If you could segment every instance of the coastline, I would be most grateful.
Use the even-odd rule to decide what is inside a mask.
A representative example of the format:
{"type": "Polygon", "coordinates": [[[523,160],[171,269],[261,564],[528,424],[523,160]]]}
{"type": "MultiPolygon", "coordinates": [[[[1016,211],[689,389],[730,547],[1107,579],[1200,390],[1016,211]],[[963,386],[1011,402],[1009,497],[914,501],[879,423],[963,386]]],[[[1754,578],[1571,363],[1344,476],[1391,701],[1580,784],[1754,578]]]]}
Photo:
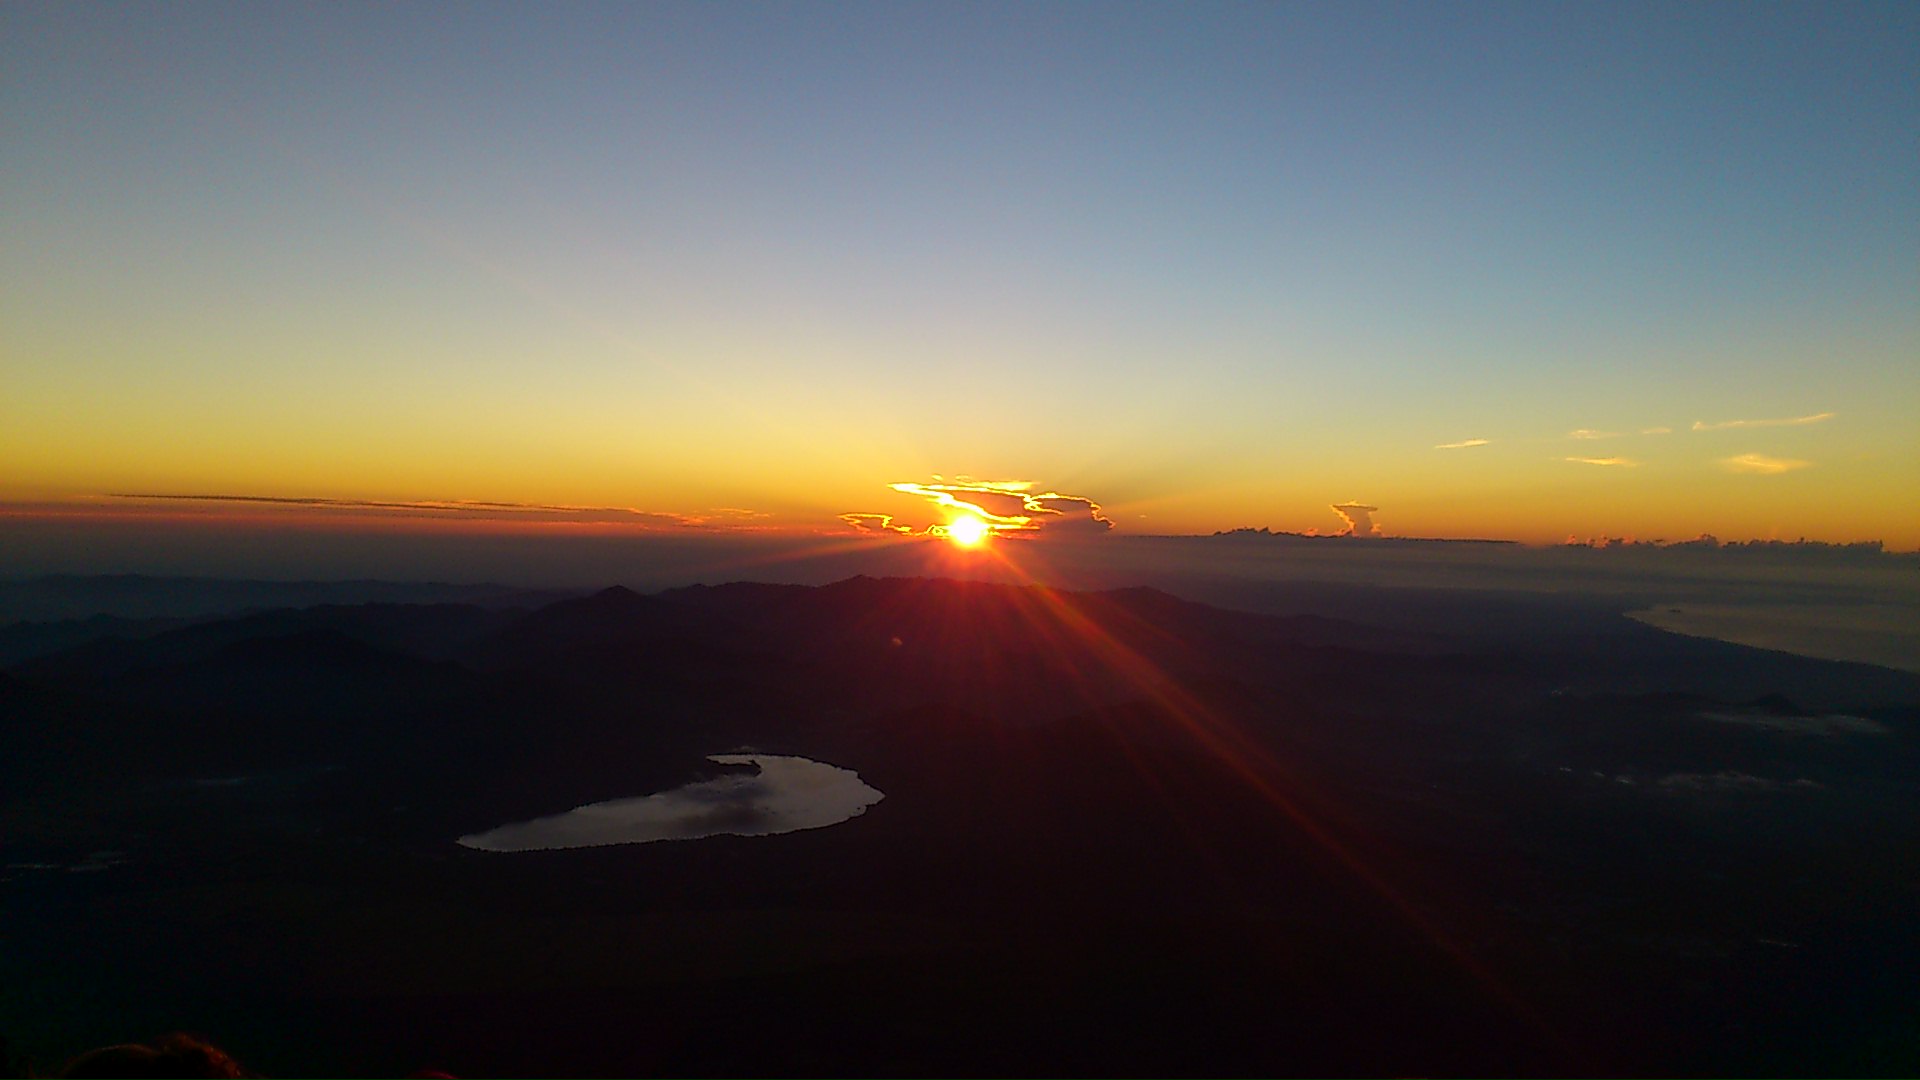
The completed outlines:
{"type": "Polygon", "coordinates": [[[1708,604],[1684,602],[1625,612],[1628,617],[1661,630],[1819,659],[1865,663],[1920,674],[1920,616],[1910,605],[1883,603],[1851,604],[1708,604]]]}

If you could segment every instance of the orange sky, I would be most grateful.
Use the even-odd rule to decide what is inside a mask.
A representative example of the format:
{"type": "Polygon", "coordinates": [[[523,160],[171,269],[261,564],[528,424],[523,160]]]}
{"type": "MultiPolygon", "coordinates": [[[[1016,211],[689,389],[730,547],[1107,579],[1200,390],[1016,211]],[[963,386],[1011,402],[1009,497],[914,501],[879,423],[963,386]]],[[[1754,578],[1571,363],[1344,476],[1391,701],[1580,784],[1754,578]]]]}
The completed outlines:
{"type": "Polygon", "coordinates": [[[851,529],[843,515],[883,515],[921,530],[944,519],[938,506],[892,485],[1013,480],[1096,504],[1118,533],[1342,529],[1332,504],[1365,503],[1385,534],[1561,541],[1568,536],[1866,539],[1919,549],[1920,165],[1912,90],[1916,38],[1898,8],[1704,7],[1651,27],[1595,7],[1400,11],[1388,21],[1343,8],[1097,9],[1066,27],[1035,9],[926,6],[838,18],[800,12],[776,35],[764,7],[500,9],[14,5],[0,35],[9,166],[0,248],[0,504],[148,515],[129,493],[440,505],[439,510],[361,507],[354,522],[417,514],[517,522],[593,519],[640,527],[851,529]]]}

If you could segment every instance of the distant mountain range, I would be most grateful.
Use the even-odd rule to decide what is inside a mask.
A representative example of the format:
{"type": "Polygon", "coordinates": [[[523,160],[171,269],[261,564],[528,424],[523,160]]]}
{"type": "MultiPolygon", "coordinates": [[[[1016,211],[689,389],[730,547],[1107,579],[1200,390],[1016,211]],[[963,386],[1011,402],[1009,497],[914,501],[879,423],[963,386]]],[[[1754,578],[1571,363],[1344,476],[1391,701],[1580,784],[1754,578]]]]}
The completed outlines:
{"type": "MultiPolygon", "coordinates": [[[[1803,539],[1788,541],[1777,540],[1721,541],[1708,534],[1685,540],[1638,540],[1628,537],[1599,537],[1586,540],[1572,539],[1550,547],[1634,553],[1643,556],[1666,552],[1685,553],[1713,552],[1730,557],[1750,557],[1835,563],[1880,563],[1889,559],[1920,566],[1920,552],[1889,552],[1879,540],[1836,543],[1803,539]]],[[[1291,532],[1260,527],[1239,527],[1189,539],[1219,539],[1289,543],[1313,543],[1359,541],[1378,546],[1433,545],[1498,545],[1521,546],[1519,541],[1487,538],[1452,538],[1291,532]]]]}

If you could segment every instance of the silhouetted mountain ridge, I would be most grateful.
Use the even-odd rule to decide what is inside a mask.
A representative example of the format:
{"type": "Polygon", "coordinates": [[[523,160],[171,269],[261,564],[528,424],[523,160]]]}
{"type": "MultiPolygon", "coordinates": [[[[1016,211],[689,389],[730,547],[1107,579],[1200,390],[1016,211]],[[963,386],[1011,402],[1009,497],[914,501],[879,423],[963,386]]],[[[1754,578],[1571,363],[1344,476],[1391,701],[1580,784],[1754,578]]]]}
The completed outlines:
{"type": "MultiPolygon", "coordinates": [[[[0,895],[33,926],[0,955],[0,977],[71,971],[22,1022],[85,1006],[74,990],[163,970],[187,1011],[263,1024],[320,1023],[363,1040],[485,1048],[472,1073],[532,1066],[524,1032],[570,1032],[537,1048],[548,1071],[743,1073],[993,1071],[1234,1073],[1695,1072],[1840,1054],[1861,1025],[1884,1029],[1920,955],[1910,936],[1910,853],[1920,848],[1920,677],[1676,637],[1579,603],[1462,603],[1463,621],[1493,611],[1498,633],[1375,628],[1353,620],[1248,615],[1145,588],[1090,592],[933,579],[854,578],[819,587],[724,584],[645,595],[617,587],[520,611],[466,605],[325,605],[209,620],[136,639],[82,644],[0,672],[0,895]],[[740,751],[804,756],[853,771],[886,797],[852,821],[802,832],[518,854],[467,850],[454,840],[502,825],[726,777],[705,756],[740,751]],[[1764,1016],[1801,1057],[1781,1057],[1725,1034],[1764,1016]],[[658,1019],[657,1039],[591,1020],[608,1014],[658,1019]],[[1524,1024],[1482,972],[1511,985],[1540,1015],[1524,1024]]],[[[1445,597],[1434,594],[1419,626],[1445,625],[1445,597]]]]}

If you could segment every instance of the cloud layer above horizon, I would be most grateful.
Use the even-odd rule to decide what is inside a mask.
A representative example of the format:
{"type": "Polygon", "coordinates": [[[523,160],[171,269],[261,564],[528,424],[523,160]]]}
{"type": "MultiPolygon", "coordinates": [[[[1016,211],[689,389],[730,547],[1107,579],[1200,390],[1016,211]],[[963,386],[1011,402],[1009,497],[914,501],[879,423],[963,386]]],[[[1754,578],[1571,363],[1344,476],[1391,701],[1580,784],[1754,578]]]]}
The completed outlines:
{"type": "Polygon", "coordinates": [[[887,485],[892,491],[925,499],[933,512],[919,525],[903,523],[893,514],[866,512],[843,513],[840,520],[861,531],[894,533],[904,535],[944,535],[948,523],[961,515],[983,521],[992,534],[1042,538],[1100,536],[1113,529],[1113,523],[1102,514],[1100,505],[1088,497],[1038,490],[1032,481],[984,481],[962,476],[949,480],[936,476],[932,483],[898,482],[887,485]]]}

